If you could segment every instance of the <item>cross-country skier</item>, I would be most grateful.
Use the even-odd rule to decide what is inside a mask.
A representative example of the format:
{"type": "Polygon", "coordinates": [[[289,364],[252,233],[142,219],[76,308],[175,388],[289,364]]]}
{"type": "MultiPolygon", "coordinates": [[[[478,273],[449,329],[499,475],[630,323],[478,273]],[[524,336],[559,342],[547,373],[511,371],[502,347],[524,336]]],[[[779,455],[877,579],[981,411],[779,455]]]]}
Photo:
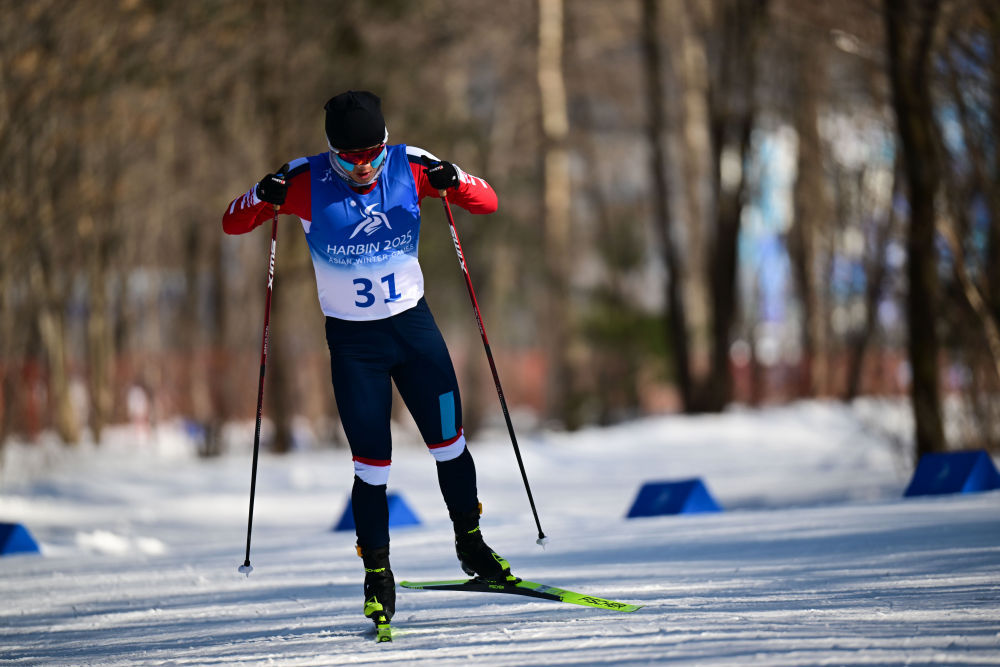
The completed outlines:
{"type": "Polygon", "coordinates": [[[231,202],[223,217],[223,230],[231,235],[249,232],[274,216],[274,210],[300,217],[313,261],[330,354],[335,397],[354,460],[352,502],[359,554],[364,561],[364,615],[375,620],[392,618],[396,590],[390,566],[386,486],[391,464],[390,413],[393,380],[436,463],[439,485],[454,525],[456,550],[461,566],[471,576],[503,581],[510,577],[510,565],[484,542],[479,526],[481,508],[477,493],[475,464],[465,442],[459,389],[449,352],[424,297],[424,281],[417,258],[421,200],[447,191],[447,198],[472,213],[489,214],[497,209],[497,196],[489,184],[418,148],[399,144],[390,145],[379,98],[368,91],[347,91],[326,102],[325,132],[330,150],[291,161],[231,202]]]}

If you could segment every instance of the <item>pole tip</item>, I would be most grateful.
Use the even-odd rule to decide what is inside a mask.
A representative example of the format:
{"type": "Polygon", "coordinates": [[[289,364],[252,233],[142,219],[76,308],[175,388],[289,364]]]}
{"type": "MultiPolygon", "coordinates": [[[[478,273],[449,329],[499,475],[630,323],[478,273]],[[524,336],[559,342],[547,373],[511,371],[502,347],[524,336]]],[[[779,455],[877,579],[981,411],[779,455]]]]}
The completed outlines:
{"type": "Polygon", "coordinates": [[[253,570],[252,564],[251,566],[248,560],[243,565],[239,566],[238,571],[248,577],[253,570]]]}
{"type": "Polygon", "coordinates": [[[548,544],[549,540],[547,536],[540,534],[539,538],[535,542],[544,549],[547,544],[548,544]]]}

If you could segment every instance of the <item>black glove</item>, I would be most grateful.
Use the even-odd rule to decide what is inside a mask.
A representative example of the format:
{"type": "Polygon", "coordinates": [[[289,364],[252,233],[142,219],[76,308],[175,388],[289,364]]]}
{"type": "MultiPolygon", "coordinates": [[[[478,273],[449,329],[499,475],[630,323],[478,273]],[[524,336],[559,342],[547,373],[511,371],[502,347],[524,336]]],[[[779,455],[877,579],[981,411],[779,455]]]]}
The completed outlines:
{"type": "Polygon", "coordinates": [[[432,187],[438,190],[444,190],[459,185],[458,171],[452,163],[445,161],[433,162],[424,154],[423,159],[425,166],[425,172],[432,187]]]}
{"type": "Polygon", "coordinates": [[[268,174],[256,185],[255,192],[258,199],[276,206],[283,205],[286,199],[288,187],[286,176],[290,166],[286,163],[279,169],[277,173],[268,174]]]}

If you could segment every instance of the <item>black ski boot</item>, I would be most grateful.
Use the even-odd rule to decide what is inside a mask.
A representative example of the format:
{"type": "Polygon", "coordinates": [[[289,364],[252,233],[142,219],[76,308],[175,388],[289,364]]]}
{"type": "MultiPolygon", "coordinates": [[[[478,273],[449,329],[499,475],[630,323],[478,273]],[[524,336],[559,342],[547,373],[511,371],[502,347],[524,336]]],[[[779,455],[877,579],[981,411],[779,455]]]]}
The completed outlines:
{"type": "Polygon", "coordinates": [[[364,606],[364,615],[374,621],[377,625],[388,622],[394,614],[395,596],[395,586],[393,574],[390,568],[388,546],[364,551],[359,545],[357,549],[363,560],[365,569],[364,592],[365,601],[364,606]]]}
{"type": "Polygon", "coordinates": [[[484,542],[479,525],[479,519],[481,512],[481,504],[476,509],[462,513],[451,512],[450,516],[454,524],[456,552],[462,568],[469,576],[492,582],[515,582],[519,579],[511,574],[509,563],[484,542]]]}

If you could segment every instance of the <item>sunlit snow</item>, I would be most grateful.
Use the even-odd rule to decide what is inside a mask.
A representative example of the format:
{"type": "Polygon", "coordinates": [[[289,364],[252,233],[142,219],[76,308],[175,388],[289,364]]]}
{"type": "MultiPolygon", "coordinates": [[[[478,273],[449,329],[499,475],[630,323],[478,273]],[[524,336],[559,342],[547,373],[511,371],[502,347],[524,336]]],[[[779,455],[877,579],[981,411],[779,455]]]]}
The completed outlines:
{"type": "MultiPolygon", "coordinates": [[[[245,551],[250,458],[244,446],[217,460],[197,461],[178,432],[166,426],[140,445],[124,426],[107,446],[69,451],[8,445],[1,474],[0,521],[23,523],[41,544],[42,554],[0,557],[0,663],[15,665],[318,665],[382,663],[441,665],[677,664],[684,665],[1000,664],[1000,492],[902,499],[912,468],[906,423],[896,423],[892,408],[807,403],[758,411],[735,410],[720,416],[651,418],[616,427],[569,433],[520,433],[519,441],[548,545],[543,551],[505,432],[473,439],[487,540],[526,579],[645,606],[631,615],[502,595],[398,590],[394,642],[374,644],[371,623],[361,616],[361,563],[354,553],[353,535],[330,531],[345,506],[353,469],[346,449],[261,456],[249,578],[237,573],[245,551]],[[625,520],[625,516],[642,482],[700,477],[725,512],[625,520]]],[[[424,524],[393,531],[392,561],[397,580],[460,578],[431,456],[398,435],[389,489],[401,494],[424,524]]]]}

